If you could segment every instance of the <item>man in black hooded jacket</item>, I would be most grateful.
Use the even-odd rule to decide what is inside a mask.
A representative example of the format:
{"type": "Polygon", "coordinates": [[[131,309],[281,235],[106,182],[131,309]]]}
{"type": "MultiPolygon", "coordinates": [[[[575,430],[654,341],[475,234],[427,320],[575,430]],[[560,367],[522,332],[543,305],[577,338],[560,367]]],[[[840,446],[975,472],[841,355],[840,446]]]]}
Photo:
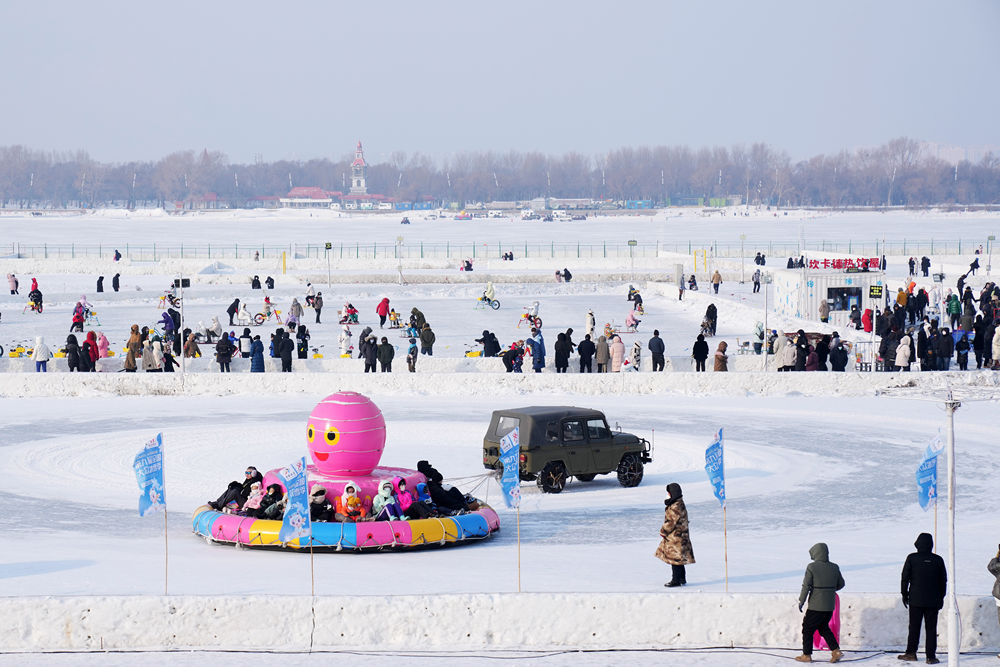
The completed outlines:
{"type": "Polygon", "coordinates": [[[909,629],[906,650],[898,659],[905,661],[917,661],[916,653],[920,637],[920,628],[922,621],[925,626],[925,643],[926,663],[937,664],[936,649],[937,618],[943,603],[947,587],[947,573],[943,559],[937,554],[932,553],[933,539],[929,533],[920,533],[914,544],[917,551],[908,555],[903,566],[901,580],[901,593],[903,605],[909,609],[909,629]]]}
{"type": "Polygon", "coordinates": [[[221,511],[230,503],[235,501],[241,509],[249,496],[253,482],[263,482],[263,477],[256,467],[252,466],[248,466],[245,471],[245,480],[241,483],[234,480],[229,483],[226,491],[222,493],[216,501],[210,501],[206,504],[213,509],[221,511]]]}
{"type": "Polygon", "coordinates": [[[500,346],[495,334],[487,330],[483,330],[481,338],[474,341],[483,345],[483,357],[496,357],[500,352],[500,346]]]}

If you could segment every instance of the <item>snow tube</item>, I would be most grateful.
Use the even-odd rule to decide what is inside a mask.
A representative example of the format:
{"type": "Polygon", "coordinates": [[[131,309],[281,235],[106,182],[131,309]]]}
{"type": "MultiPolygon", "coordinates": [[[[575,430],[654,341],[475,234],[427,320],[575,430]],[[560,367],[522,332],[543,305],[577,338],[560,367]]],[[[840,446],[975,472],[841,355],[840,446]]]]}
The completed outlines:
{"type": "MultiPolygon", "coordinates": [[[[464,543],[484,539],[499,530],[499,517],[493,509],[480,501],[478,509],[465,514],[416,520],[364,521],[356,523],[312,522],[312,545],[314,549],[364,551],[411,547],[437,546],[464,543]]],[[[204,505],[195,510],[192,520],[192,531],[210,541],[252,547],[301,549],[309,546],[308,540],[294,540],[283,545],[278,537],[282,522],[219,512],[204,505]]]]}

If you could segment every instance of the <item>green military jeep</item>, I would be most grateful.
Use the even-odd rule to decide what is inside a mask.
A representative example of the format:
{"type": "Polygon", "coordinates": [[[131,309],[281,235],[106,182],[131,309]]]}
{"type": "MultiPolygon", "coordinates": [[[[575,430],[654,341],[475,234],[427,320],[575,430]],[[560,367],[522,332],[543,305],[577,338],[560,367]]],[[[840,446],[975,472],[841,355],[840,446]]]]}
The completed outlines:
{"type": "Polygon", "coordinates": [[[560,493],[570,476],[585,482],[592,481],[597,475],[616,472],[621,486],[634,488],[641,482],[645,463],[651,462],[651,447],[648,441],[631,434],[611,431],[603,413],[597,410],[562,406],[532,406],[522,408],[494,411],[483,444],[483,464],[488,469],[502,471],[499,455],[499,440],[515,428],[519,428],[520,452],[520,476],[523,481],[535,481],[544,492],[560,493]]]}

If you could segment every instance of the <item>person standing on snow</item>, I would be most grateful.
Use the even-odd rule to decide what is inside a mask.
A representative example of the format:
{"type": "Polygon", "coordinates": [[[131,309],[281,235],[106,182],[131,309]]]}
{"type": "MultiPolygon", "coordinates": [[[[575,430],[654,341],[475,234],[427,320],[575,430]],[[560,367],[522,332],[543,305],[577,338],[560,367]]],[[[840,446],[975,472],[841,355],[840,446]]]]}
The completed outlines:
{"type": "Polygon", "coordinates": [[[116,273],[113,277],[112,282],[113,291],[118,293],[120,286],[120,273],[116,273]]]}
{"type": "Polygon", "coordinates": [[[757,293],[760,291],[761,277],[761,273],[759,269],[756,269],[752,277],[753,289],[753,293],[757,293]]]}
{"type": "Polygon", "coordinates": [[[829,549],[825,543],[817,543],[808,551],[812,561],[806,569],[799,598],[798,608],[801,612],[808,598],[808,606],[803,619],[802,628],[802,639],[803,653],[794,659],[799,662],[812,662],[813,636],[817,630],[831,649],[831,662],[838,662],[843,655],[839,648],[839,644],[829,625],[836,605],[836,592],[844,588],[845,583],[838,565],[829,561],[829,549]]]}
{"type": "Polygon", "coordinates": [[[229,327],[234,325],[233,319],[238,312],[240,307],[240,299],[236,298],[229,306],[226,311],[229,316],[229,327]]]}
{"type": "Polygon", "coordinates": [[[436,340],[436,336],[431,329],[429,324],[425,322],[420,331],[419,337],[421,346],[420,353],[425,354],[429,356],[433,356],[433,346],[436,340]]]}
{"type": "Polygon", "coordinates": [[[390,300],[385,296],[376,307],[376,312],[379,317],[380,323],[380,328],[383,328],[389,312],[390,306],[390,300]]]}
{"type": "Polygon", "coordinates": [[[593,339],[596,323],[594,314],[591,308],[588,312],[586,320],[586,335],[593,339]]]}
{"type": "Polygon", "coordinates": [[[591,341],[591,337],[588,333],[577,347],[578,355],[579,353],[580,373],[592,373],[592,360],[596,350],[595,344],[591,341]]]}
{"type": "Polygon", "coordinates": [[[610,372],[621,372],[624,361],[625,353],[625,346],[619,335],[614,335],[609,345],[610,361],[610,372]]]}
{"type": "Polygon", "coordinates": [[[711,278],[711,281],[715,295],[719,293],[719,288],[723,281],[721,275],[716,269],[711,278]]]}
{"type": "Polygon", "coordinates": [[[250,371],[252,373],[261,373],[265,372],[263,352],[264,352],[264,347],[259,335],[255,335],[251,344],[250,353],[251,362],[250,371]]]}
{"type": "Polygon", "coordinates": [[[610,359],[610,348],[608,344],[606,336],[602,335],[598,339],[595,350],[595,357],[598,373],[607,373],[610,359]]]}
{"type": "Polygon", "coordinates": [[[709,346],[703,334],[698,334],[696,341],[693,346],[692,351],[692,356],[695,361],[695,372],[706,372],[706,363],[709,353],[709,346]]]}
{"type": "Polygon", "coordinates": [[[929,533],[920,533],[914,544],[918,551],[908,555],[904,563],[901,578],[901,593],[903,606],[909,610],[909,622],[907,642],[905,652],[897,657],[904,661],[917,661],[916,653],[920,637],[921,624],[925,624],[925,651],[927,664],[937,664],[936,652],[937,644],[937,624],[938,614],[942,607],[947,587],[947,573],[944,561],[939,555],[932,553],[933,539],[929,533]]]}
{"type": "Polygon", "coordinates": [[[998,622],[1000,622],[1000,548],[994,558],[990,560],[987,566],[988,572],[993,575],[996,579],[993,586],[992,594],[998,607],[998,622]]]}
{"type": "Polygon", "coordinates": [[[659,336],[659,331],[654,329],[653,336],[648,342],[648,349],[650,350],[652,359],[652,371],[664,371],[665,359],[664,355],[665,351],[665,345],[663,341],[659,336]]]}
{"type": "Polygon", "coordinates": [[[664,587],[675,587],[687,585],[685,565],[695,563],[692,544],[690,540],[688,515],[682,496],[682,491],[679,483],[671,483],[666,486],[667,497],[664,502],[665,508],[664,521],[659,532],[661,541],[655,552],[655,556],[671,566],[672,574],[670,581],[666,582],[664,587]]]}
{"type": "Polygon", "coordinates": [[[19,282],[14,274],[10,273],[7,276],[10,292],[11,295],[18,295],[18,290],[19,282]]]}
{"type": "Polygon", "coordinates": [[[313,301],[313,305],[315,312],[315,323],[320,323],[321,311],[323,307],[323,303],[322,292],[318,292],[313,301]]]}

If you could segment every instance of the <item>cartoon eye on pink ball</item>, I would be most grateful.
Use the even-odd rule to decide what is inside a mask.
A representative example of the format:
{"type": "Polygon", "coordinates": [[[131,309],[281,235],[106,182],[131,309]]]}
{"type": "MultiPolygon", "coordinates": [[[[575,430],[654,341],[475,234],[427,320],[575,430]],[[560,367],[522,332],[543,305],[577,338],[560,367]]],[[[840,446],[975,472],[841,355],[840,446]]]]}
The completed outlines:
{"type": "Polygon", "coordinates": [[[319,471],[338,475],[355,474],[369,475],[378,464],[384,449],[386,434],[385,421],[379,408],[367,397],[355,392],[339,392],[326,397],[318,403],[309,416],[306,433],[308,448],[312,459],[319,471]]]}

